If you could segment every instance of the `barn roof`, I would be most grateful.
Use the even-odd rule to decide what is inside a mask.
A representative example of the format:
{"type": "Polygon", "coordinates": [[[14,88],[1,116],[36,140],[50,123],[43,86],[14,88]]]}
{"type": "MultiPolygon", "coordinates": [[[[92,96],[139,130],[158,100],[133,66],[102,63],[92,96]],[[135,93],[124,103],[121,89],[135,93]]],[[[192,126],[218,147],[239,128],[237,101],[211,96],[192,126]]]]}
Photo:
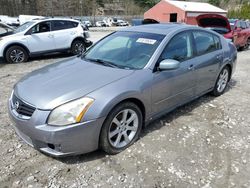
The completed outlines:
{"type": "Polygon", "coordinates": [[[178,0],[164,0],[167,2],[187,12],[209,12],[216,13],[214,12],[221,13],[226,13],[228,12],[222,9],[212,5],[208,3],[196,2],[176,1],[178,0]]]}

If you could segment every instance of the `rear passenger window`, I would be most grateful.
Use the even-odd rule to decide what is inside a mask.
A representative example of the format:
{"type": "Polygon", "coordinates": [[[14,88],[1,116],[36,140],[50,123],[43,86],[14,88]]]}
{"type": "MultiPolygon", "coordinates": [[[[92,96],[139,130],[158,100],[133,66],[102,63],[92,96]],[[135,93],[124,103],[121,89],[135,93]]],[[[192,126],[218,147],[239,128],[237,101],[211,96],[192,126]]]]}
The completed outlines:
{"type": "Polygon", "coordinates": [[[211,34],[210,33],[197,31],[197,32],[192,33],[194,34],[194,39],[197,51],[197,55],[201,55],[204,54],[220,49],[220,40],[215,38],[217,37],[211,34]]]}
{"type": "Polygon", "coordinates": [[[180,33],[182,34],[178,34],[174,37],[173,37],[164,50],[161,56],[161,60],[168,59],[173,59],[181,62],[191,58],[193,55],[192,42],[190,33],[180,33]]]}
{"type": "Polygon", "coordinates": [[[53,29],[54,31],[66,29],[74,28],[78,26],[78,23],[76,22],[69,21],[59,20],[55,20],[57,21],[53,21],[53,29]]]}

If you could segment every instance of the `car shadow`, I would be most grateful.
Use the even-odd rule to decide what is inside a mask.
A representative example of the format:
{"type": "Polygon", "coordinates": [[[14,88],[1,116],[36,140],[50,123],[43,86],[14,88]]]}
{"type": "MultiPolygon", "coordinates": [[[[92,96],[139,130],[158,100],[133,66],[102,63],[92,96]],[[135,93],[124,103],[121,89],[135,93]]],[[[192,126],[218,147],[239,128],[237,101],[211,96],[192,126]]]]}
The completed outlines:
{"type": "MultiPolygon", "coordinates": [[[[217,97],[215,97],[209,93],[207,94],[202,96],[184,105],[179,107],[172,111],[151,122],[144,128],[143,128],[139,139],[143,138],[144,137],[148,134],[152,132],[160,129],[165,126],[167,126],[176,119],[180,117],[181,116],[191,116],[194,109],[204,104],[208,104],[216,98],[217,97]]],[[[61,161],[62,163],[69,164],[73,164],[82,163],[95,160],[97,159],[101,159],[105,160],[107,154],[100,150],[98,150],[93,152],[76,156],[71,156],[60,158],[54,158],[57,160],[61,161]]],[[[232,89],[237,85],[237,81],[233,79],[231,79],[225,92],[226,93],[232,89]]]]}
{"type": "Polygon", "coordinates": [[[35,57],[33,57],[29,58],[29,59],[28,63],[34,61],[41,60],[45,60],[54,59],[63,58],[72,57],[73,55],[69,53],[51,53],[53,54],[48,54],[35,57]]]}

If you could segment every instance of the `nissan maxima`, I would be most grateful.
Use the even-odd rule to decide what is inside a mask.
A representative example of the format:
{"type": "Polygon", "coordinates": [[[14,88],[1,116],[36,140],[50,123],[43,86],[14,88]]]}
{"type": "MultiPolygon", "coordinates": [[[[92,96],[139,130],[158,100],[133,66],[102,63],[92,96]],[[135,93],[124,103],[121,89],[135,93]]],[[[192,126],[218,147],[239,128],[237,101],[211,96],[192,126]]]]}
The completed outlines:
{"type": "Polygon", "coordinates": [[[157,118],[176,108],[209,92],[216,96],[223,94],[234,71],[237,58],[237,51],[234,45],[215,32],[202,28],[179,24],[154,24],[126,28],[111,34],[99,41],[83,54],[45,67],[30,73],[21,79],[14,87],[8,103],[10,116],[13,121],[16,133],[27,143],[42,152],[57,157],[61,156],[81,154],[101,149],[110,154],[116,154],[126,149],[138,139],[142,128],[157,118]]]}

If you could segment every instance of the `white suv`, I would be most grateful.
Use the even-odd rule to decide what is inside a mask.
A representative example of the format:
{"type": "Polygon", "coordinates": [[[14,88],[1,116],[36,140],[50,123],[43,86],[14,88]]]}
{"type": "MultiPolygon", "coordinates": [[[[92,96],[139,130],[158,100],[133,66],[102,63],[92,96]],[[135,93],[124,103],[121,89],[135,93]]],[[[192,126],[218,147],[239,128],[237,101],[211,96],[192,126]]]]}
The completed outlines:
{"type": "Polygon", "coordinates": [[[75,55],[79,54],[85,51],[92,43],[92,42],[86,39],[89,38],[89,33],[85,29],[85,27],[78,21],[70,19],[56,19],[46,19],[34,20],[27,22],[16,29],[11,35],[0,38],[0,58],[10,63],[19,63],[27,61],[29,57],[31,57],[54,52],[70,52],[75,55]]]}

